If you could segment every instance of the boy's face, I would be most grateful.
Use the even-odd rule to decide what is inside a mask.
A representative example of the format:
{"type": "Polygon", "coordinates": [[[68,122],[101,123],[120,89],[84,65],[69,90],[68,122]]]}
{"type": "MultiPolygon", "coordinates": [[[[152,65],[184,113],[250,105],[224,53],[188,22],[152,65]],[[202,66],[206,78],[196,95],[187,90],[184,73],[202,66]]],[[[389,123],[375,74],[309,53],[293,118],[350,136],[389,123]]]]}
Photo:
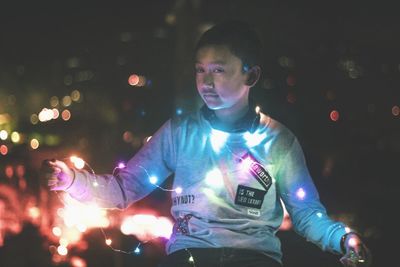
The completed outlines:
{"type": "Polygon", "coordinates": [[[248,105],[248,100],[249,86],[245,84],[248,78],[248,74],[242,71],[243,67],[242,62],[238,57],[231,53],[228,47],[221,45],[213,45],[211,46],[206,46],[199,49],[196,55],[196,62],[195,66],[196,74],[196,83],[198,92],[208,107],[213,110],[221,110],[223,109],[235,111],[248,105]]]}

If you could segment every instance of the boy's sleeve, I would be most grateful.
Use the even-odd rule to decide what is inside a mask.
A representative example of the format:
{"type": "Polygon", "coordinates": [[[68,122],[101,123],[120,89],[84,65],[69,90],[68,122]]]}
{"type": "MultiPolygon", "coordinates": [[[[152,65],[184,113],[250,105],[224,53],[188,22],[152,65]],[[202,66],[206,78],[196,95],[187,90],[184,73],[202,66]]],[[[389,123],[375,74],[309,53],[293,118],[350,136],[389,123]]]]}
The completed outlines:
{"type": "Polygon", "coordinates": [[[175,169],[175,153],[171,123],[169,119],[136,154],[130,159],[125,168],[121,169],[114,175],[109,174],[101,175],[97,175],[86,171],[74,170],[75,175],[75,179],[72,185],[66,191],[74,198],[82,202],[95,203],[99,206],[105,208],[125,208],[130,204],[143,198],[157,187],[150,182],[150,177],[155,177],[158,184],[162,183],[175,169]]]}
{"type": "Polygon", "coordinates": [[[341,237],[346,233],[345,226],[343,223],[333,221],[328,216],[324,207],[320,202],[318,193],[307,168],[303,152],[296,138],[294,138],[287,154],[281,160],[279,169],[277,173],[277,181],[280,194],[289,214],[290,214],[295,231],[313,243],[325,250],[340,254],[341,253],[340,244],[341,237]]]}

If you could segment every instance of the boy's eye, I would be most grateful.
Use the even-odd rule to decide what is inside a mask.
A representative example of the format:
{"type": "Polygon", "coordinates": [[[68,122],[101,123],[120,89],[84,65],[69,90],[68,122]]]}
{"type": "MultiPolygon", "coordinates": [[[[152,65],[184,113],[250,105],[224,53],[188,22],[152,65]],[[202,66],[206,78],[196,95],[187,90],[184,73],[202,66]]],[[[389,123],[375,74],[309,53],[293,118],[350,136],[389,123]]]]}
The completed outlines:
{"type": "Polygon", "coordinates": [[[203,73],[204,71],[204,69],[199,67],[196,67],[195,70],[196,73],[203,73]]]}
{"type": "Polygon", "coordinates": [[[216,68],[212,71],[215,73],[223,73],[224,71],[224,69],[222,68],[216,68]]]}

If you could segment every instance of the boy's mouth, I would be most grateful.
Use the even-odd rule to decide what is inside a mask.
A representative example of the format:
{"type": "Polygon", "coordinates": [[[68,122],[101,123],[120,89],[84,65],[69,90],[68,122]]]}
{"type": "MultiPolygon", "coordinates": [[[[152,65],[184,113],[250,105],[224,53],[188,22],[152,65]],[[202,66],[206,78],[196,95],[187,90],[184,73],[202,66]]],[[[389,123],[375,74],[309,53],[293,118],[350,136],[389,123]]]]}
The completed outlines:
{"type": "Polygon", "coordinates": [[[208,93],[207,94],[203,94],[203,96],[206,100],[207,98],[212,99],[218,98],[220,97],[216,94],[208,93]]]}

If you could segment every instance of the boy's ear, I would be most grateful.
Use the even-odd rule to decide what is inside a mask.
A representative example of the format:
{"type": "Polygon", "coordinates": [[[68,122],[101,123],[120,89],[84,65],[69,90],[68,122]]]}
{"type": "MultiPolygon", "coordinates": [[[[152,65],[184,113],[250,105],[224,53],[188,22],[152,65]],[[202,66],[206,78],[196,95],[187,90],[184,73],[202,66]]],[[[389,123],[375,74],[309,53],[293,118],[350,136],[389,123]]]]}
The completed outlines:
{"type": "Polygon", "coordinates": [[[255,85],[259,79],[261,74],[261,68],[258,66],[256,65],[247,70],[248,79],[247,77],[246,85],[250,86],[251,87],[255,85]]]}

